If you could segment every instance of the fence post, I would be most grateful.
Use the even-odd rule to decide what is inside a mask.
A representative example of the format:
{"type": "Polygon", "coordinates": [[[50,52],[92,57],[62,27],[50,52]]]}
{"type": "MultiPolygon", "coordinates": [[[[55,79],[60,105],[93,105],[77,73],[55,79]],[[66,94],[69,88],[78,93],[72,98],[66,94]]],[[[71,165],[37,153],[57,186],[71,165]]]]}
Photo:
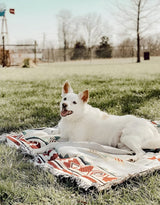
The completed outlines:
{"type": "Polygon", "coordinates": [[[37,64],[37,49],[36,51],[37,47],[37,43],[38,42],[34,41],[34,63],[37,64]]]}

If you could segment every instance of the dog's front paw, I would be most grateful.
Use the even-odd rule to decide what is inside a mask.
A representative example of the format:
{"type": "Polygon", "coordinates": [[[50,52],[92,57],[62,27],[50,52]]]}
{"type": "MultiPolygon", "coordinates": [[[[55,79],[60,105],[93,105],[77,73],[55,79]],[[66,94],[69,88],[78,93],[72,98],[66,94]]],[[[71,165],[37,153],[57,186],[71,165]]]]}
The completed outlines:
{"type": "Polygon", "coordinates": [[[135,162],[139,159],[133,158],[128,159],[127,161],[131,162],[135,162]]]}
{"type": "Polygon", "coordinates": [[[143,152],[140,153],[130,157],[127,161],[131,162],[135,162],[143,158],[144,154],[143,152]]]}

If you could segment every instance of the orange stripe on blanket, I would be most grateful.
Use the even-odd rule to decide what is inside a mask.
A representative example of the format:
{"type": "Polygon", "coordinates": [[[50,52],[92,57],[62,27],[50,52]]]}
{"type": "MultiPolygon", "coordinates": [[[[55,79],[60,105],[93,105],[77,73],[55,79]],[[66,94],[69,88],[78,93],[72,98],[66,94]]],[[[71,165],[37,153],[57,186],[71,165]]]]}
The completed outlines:
{"type": "Polygon", "coordinates": [[[81,176],[89,180],[94,183],[98,182],[97,181],[90,177],[85,175],[83,175],[81,176]]]}
{"type": "Polygon", "coordinates": [[[8,136],[6,137],[17,145],[20,146],[20,142],[19,142],[13,137],[8,136]]]}
{"type": "MultiPolygon", "coordinates": [[[[60,169],[54,162],[48,161],[48,165],[49,164],[55,168],[55,169],[62,170],[62,171],[67,173],[71,175],[72,175],[74,174],[73,173],[67,170],[62,168],[60,169]]],[[[76,174],[73,175],[77,176],[76,174]]]]}
{"type": "Polygon", "coordinates": [[[157,159],[154,155],[152,158],[147,158],[151,160],[156,160],[157,159]]]}
{"type": "Polygon", "coordinates": [[[29,145],[31,145],[29,146],[33,149],[38,149],[38,147],[37,146],[32,144],[32,143],[29,142],[24,139],[22,139],[20,140],[29,145]]]}
{"type": "Polygon", "coordinates": [[[119,158],[113,158],[116,160],[114,161],[123,162],[123,160],[119,158]]]}
{"type": "Polygon", "coordinates": [[[77,165],[75,166],[80,167],[80,163],[77,159],[73,158],[75,159],[65,160],[67,159],[62,160],[61,158],[61,160],[66,167],[69,168],[73,168],[73,165],[77,165]]]}
{"type": "Polygon", "coordinates": [[[160,158],[157,157],[157,159],[154,155],[152,158],[147,158],[151,160],[156,160],[160,161],[160,158]]]}
{"type": "Polygon", "coordinates": [[[78,169],[78,170],[82,172],[86,172],[90,173],[93,169],[95,167],[91,166],[85,166],[78,169]]]}
{"type": "Polygon", "coordinates": [[[59,168],[58,167],[55,163],[54,163],[50,161],[48,161],[48,165],[49,164],[55,168],[59,170],[61,169],[59,168]]]}
{"type": "Polygon", "coordinates": [[[151,121],[152,124],[157,125],[157,123],[153,121],[151,121]]]}
{"type": "Polygon", "coordinates": [[[107,182],[118,179],[115,177],[109,177],[109,175],[105,177],[104,176],[103,181],[107,182]]]}

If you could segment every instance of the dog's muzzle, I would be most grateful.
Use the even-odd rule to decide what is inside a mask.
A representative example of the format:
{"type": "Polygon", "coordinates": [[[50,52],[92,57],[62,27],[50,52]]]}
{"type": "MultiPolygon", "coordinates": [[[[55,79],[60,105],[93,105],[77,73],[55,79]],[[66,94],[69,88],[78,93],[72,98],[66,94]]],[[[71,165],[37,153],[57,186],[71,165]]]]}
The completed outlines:
{"type": "Polygon", "coordinates": [[[64,117],[65,117],[72,114],[73,112],[74,111],[68,110],[67,109],[67,104],[65,103],[63,103],[62,106],[61,116],[64,117]]]}

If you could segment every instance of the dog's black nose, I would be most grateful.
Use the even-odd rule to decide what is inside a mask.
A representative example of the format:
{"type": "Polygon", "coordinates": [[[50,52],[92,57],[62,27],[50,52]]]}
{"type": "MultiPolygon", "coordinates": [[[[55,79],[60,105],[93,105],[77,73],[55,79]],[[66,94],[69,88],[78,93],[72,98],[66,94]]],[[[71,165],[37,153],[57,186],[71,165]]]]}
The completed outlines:
{"type": "Polygon", "coordinates": [[[64,109],[68,106],[67,105],[66,103],[63,103],[62,106],[64,109]]]}

